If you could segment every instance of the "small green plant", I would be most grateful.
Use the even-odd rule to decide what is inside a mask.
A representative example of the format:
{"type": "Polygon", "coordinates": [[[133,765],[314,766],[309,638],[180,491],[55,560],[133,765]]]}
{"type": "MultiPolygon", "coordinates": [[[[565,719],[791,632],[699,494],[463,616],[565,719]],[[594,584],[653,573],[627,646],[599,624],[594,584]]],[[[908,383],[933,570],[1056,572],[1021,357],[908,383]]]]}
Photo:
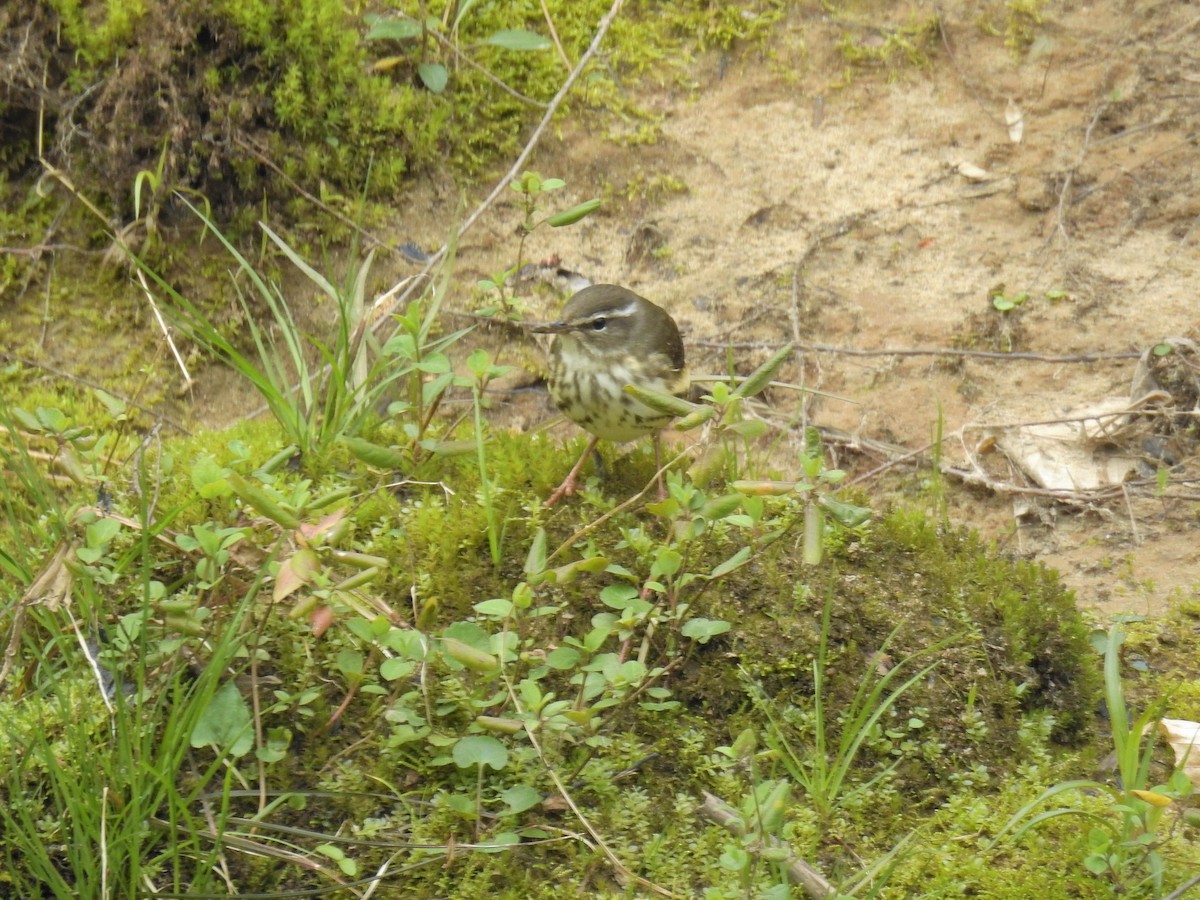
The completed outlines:
{"type": "Polygon", "coordinates": [[[302,457],[323,457],[336,443],[354,439],[367,421],[378,416],[385,397],[401,388],[408,399],[392,404],[388,412],[403,417],[410,456],[420,448],[433,453],[442,447],[426,435],[443,394],[454,380],[444,351],[470,331],[466,329],[434,338],[434,328],[448,281],[441,278],[428,301],[416,300],[396,319],[397,333],[380,347],[371,329],[366,292],[373,253],[355,271],[349,289],[340,289],[305,262],[295,250],[264,224],[262,228],[269,239],[336,307],[331,340],[302,334],[279,285],[268,282],[206,215],[187,205],[212,230],[253,288],[257,299],[271,311],[275,333],[258,325],[249,303],[235,282],[254,348],[254,357],[246,353],[192,303],[160,279],[158,283],[171,297],[174,317],[191,338],[247,380],[261,394],[287,440],[293,443],[302,457]]]}
{"type": "Polygon", "coordinates": [[[991,303],[994,309],[1003,314],[1011,312],[1022,307],[1029,297],[1028,292],[1023,291],[1012,295],[1001,292],[994,293],[991,298],[991,303]]]}
{"type": "Polygon", "coordinates": [[[1007,291],[1004,285],[1000,284],[992,288],[988,293],[989,305],[999,316],[984,323],[984,331],[997,344],[1001,341],[1006,352],[1012,352],[1018,339],[1022,336],[1021,319],[1024,307],[1029,298],[1029,292],[1023,291],[1014,293],[1007,291]]]}
{"type": "MultiPolygon", "coordinates": [[[[163,195],[169,194],[165,173],[170,145],[166,137],[155,169],[143,169],[135,175],[133,187],[133,221],[122,229],[121,240],[139,226],[145,230],[145,243],[143,250],[158,240],[158,218],[161,211],[163,195]]],[[[181,186],[173,189],[179,193],[192,196],[204,207],[205,215],[211,217],[212,211],[208,198],[202,193],[191,188],[181,186]]]]}
{"type": "Polygon", "coordinates": [[[486,351],[480,349],[473,352],[468,359],[467,364],[470,371],[473,406],[474,437],[480,484],[480,501],[484,508],[488,527],[489,548],[494,566],[499,567],[502,561],[501,548],[501,525],[493,498],[493,484],[489,472],[486,449],[487,426],[483,414],[487,401],[484,393],[489,381],[508,372],[510,368],[494,365],[486,351]]]}
{"type": "Polygon", "coordinates": [[[509,184],[510,188],[519,195],[524,218],[518,228],[520,235],[516,261],[504,270],[478,282],[478,286],[484,293],[495,297],[499,305],[482,307],[476,313],[485,317],[502,316],[505,321],[520,321],[520,312],[513,305],[509,287],[511,280],[523,268],[525,243],[527,238],[543,226],[557,228],[573,225],[600,208],[600,199],[591,199],[561,212],[543,215],[542,196],[562,189],[567,183],[560,178],[544,178],[535,172],[526,172],[509,184]]]}
{"type": "Polygon", "coordinates": [[[1181,768],[1174,771],[1165,784],[1154,785],[1150,779],[1155,740],[1152,725],[1160,716],[1162,703],[1148,708],[1131,723],[1120,673],[1120,649],[1125,636],[1119,623],[1108,632],[1104,660],[1104,687],[1119,781],[1113,785],[1090,779],[1066,781],[1052,786],[1012,816],[999,833],[993,845],[1001,840],[1015,841],[1048,820],[1064,816],[1080,816],[1094,823],[1088,832],[1088,851],[1081,864],[1090,872],[1108,882],[1117,894],[1146,891],[1154,898],[1163,896],[1165,865],[1161,847],[1173,827],[1167,815],[1194,791],[1190,780],[1181,768]],[[1106,801],[1107,809],[1099,812],[1079,806],[1062,806],[1032,814],[1048,801],[1069,793],[1095,794],[1106,801]]]}
{"type": "MultiPolygon", "coordinates": [[[[420,19],[403,16],[387,18],[372,14],[365,17],[369,27],[364,40],[395,42],[409,52],[409,56],[386,58],[375,63],[375,71],[388,70],[415,57],[418,77],[429,91],[439,95],[446,90],[450,77],[450,68],[440,59],[445,53],[465,59],[473,68],[482,69],[479,64],[463,53],[459,38],[460,29],[475,3],[473,0],[447,5],[445,20],[430,16],[420,19]],[[457,12],[451,23],[448,17],[452,11],[457,12]]],[[[481,40],[478,47],[489,46],[512,52],[544,51],[553,46],[549,40],[538,33],[522,28],[506,28],[494,32],[481,40]]],[[[485,73],[510,94],[521,96],[490,73],[485,73]]]]}
{"type": "MultiPolygon", "coordinates": [[[[840,725],[836,745],[830,735],[834,722],[827,707],[826,682],[829,665],[828,642],[832,601],[830,596],[824,605],[817,653],[812,663],[813,690],[811,707],[801,715],[781,716],[769,701],[761,687],[746,676],[748,688],[757,710],[768,720],[763,740],[773,749],[792,779],[803,787],[806,797],[821,823],[827,824],[837,810],[853,803],[886,779],[901,762],[899,758],[864,782],[851,785],[850,775],[860,751],[871,739],[881,721],[911,687],[937,667],[936,661],[907,676],[917,657],[929,655],[946,645],[945,641],[905,658],[880,675],[872,664],[867,666],[860,677],[853,699],[835,718],[840,725]],[[800,720],[805,723],[802,738],[795,727],[800,720]]],[[[895,635],[894,630],[880,647],[879,655],[884,656],[895,635]]]]}

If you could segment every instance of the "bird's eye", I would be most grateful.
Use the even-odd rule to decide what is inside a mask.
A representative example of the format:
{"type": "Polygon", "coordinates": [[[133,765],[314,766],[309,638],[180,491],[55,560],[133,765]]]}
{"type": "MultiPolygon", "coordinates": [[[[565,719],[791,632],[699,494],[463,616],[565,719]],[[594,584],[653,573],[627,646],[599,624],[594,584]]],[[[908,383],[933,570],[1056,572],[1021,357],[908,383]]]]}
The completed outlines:
{"type": "Polygon", "coordinates": [[[592,320],[590,324],[592,329],[597,332],[602,331],[606,328],[607,321],[605,317],[599,317],[592,320]]]}

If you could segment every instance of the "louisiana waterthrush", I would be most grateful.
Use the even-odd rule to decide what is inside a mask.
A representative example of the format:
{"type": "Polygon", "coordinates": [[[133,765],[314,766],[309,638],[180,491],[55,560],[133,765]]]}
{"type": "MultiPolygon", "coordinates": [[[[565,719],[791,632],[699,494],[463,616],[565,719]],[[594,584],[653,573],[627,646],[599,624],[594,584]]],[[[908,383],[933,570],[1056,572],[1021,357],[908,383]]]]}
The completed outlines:
{"type": "Polygon", "coordinates": [[[531,327],[532,332],[554,334],[550,349],[549,387],[552,400],[564,415],[594,436],[562,484],[544,503],[548,507],[575,490],[576,479],[587,458],[601,439],[623,442],[653,433],[657,461],[659,457],[659,433],[673,417],[643,404],[623,389],[627,385],[679,396],[689,387],[683,343],[676,323],[664,309],[624,288],[606,283],[586,287],[571,298],[556,322],[531,327]]]}

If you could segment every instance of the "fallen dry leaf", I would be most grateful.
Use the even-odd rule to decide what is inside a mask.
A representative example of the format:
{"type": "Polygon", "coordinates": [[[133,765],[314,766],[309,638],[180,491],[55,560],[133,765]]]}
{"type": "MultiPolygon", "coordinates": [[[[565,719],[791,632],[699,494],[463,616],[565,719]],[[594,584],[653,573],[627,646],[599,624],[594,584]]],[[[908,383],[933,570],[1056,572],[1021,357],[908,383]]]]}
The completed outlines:
{"type": "Polygon", "coordinates": [[[1005,119],[1008,127],[1008,131],[1010,139],[1013,143],[1020,143],[1023,137],[1024,123],[1024,118],[1021,110],[1014,101],[1009,99],[1005,114],[1005,119]]]}
{"type": "Polygon", "coordinates": [[[1169,719],[1164,718],[1158,721],[1158,728],[1175,753],[1175,765],[1185,773],[1194,785],[1200,787],[1200,733],[1200,723],[1187,720],[1169,719]]]}

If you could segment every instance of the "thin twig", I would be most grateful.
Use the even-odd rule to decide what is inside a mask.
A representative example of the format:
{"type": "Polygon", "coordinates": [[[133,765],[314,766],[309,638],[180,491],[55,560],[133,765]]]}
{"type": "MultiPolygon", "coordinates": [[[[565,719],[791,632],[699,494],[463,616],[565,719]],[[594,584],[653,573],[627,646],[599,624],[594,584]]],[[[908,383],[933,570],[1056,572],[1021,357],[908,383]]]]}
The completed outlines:
{"type": "Polygon", "coordinates": [[[1065,241],[1069,243],[1070,239],[1066,229],[1064,211],[1071,188],[1074,177],[1083,163],[1089,149],[1092,132],[1110,105],[1104,101],[1097,109],[1085,132],[1076,161],[1067,172],[1060,192],[1057,210],[1057,229],[1065,241]]]}
{"type": "MultiPolygon", "coordinates": [[[[754,853],[760,854],[767,849],[786,851],[785,863],[789,879],[792,883],[801,886],[807,896],[813,898],[823,898],[835,896],[836,892],[832,884],[812,865],[790,852],[787,844],[772,835],[765,835],[747,849],[754,853]]],[[[738,837],[744,837],[748,830],[745,822],[731,807],[719,798],[703,790],[704,802],[698,811],[702,817],[719,825],[738,837]]]]}
{"type": "Polygon", "coordinates": [[[800,301],[802,280],[801,275],[801,263],[798,262],[793,268],[791,292],[791,302],[789,308],[789,315],[792,332],[792,342],[797,345],[801,345],[800,316],[800,301]]]}
{"type": "Polygon", "coordinates": [[[887,471],[914,459],[925,456],[935,445],[933,441],[922,447],[908,452],[890,459],[878,466],[846,482],[846,487],[872,480],[887,471]]]}
{"type": "Polygon", "coordinates": [[[90,647],[68,603],[64,607],[68,615],[73,631],[96,680],[100,695],[111,717],[115,715],[115,709],[108,695],[108,691],[105,684],[105,675],[90,647]]]}
{"type": "Polygon", "coordinates": [[[142,270],[139,267],[136,271],[136,275],[157,322],[180,369],[185,381],[185,389],[191,392],[193,384],[193,380],[162,316],[142,270]]]}
{"type": "Polygon", "coordinates": [[[642,490],[619,505],[588,524],[573,534],[557,548],[547,556],[547,562],[556,557],[575,543],[582,537],[594,530],[605,522],[641,501],[658,483],[658,479],[670,469],[673,465],[690,453],[690,447],[685,449],[663,465],[642,490]]]}
{"type": "MultiPolygon", "coordinates": [[[[618,875],[658,895],[673,898],[678,895],[632,872],[622,863],[608,846],[600,834],[585,816],[572,797],[556,771],[550,763],[533,729],[526,729],[525,735],[560,795],[618,875]]],[[[524,708],[506,672],[501,672],[511,700],[517,713],[525,713],[524,708]]]]}
{"type": "Polygon", "coordinates": [[[562,45],[558,35],[545,0],[540,0],[541,8],[553,42],[556,47],[565,67],[569,72],[572,68],[572,65],[562,45]]]}
{"type": "MultiPolygon", "coordinates": [[[[1059,364],[1066,363],[1088,363],[1141,358],[1141,351],[1124,351],[1109,353],[1088,353],[1072,355],[1053,355],[1029,352],[980,351],[954,348],[893,348],[869,349],[842,347],[822,344],[797,344],[795,350],[803,352],[829,353],[846,356],[870,357],[887,356],[933,356],[1040,362],[1059,364]]],[[[699,340],[691,342],[693,346],[715,349],[778,349],[782,344],[772,342],[758,341],[729,342],[699,340]]]]}
{"type": "Polygon", "coordinates": [[[1200,883],[1200,875],[1196,875],[1183,884],[1170,894],[1165,897],[1164,900],[1179,900],[1193,887],[1200,883]]]}

